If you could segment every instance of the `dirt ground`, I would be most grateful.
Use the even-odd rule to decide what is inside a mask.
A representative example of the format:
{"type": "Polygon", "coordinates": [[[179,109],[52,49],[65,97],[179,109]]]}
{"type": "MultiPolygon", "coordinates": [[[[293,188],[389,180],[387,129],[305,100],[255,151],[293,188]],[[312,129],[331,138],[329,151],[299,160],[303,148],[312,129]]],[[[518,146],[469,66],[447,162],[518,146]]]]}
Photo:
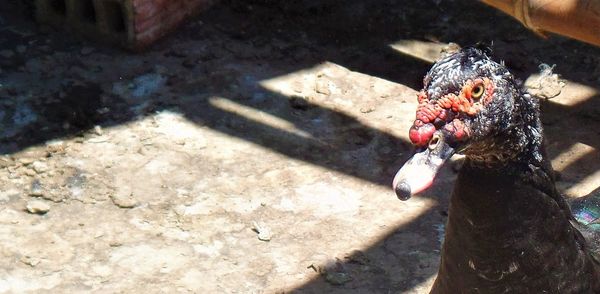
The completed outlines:
{"type": "Polygon", "coordinates": [[[222,1],[143,53],[135,54],[81,40],[69,33],[34,24],[22,1],[10,0],[0,2],[0,292],[199,293],[427,293],[437,271],[448,198],[459,159],[445,167],[432,189],[403,203],[397,200],[390,187],[392,176],[412,152],[406,137],[423,75],[444,46],[451,42],[464,46],[481,41],[493,43],[497,60],[502,60],[533,88],[539,86],[539,64],[553,65],[562,80],[543,81],[543,116],[549,152],[560,175],[559,187],[569,198],[600,192],[600,50],[556,36],[545,40],[526,31],[515,21],[474,1],[444,0],[409,1],[222,1]]]}

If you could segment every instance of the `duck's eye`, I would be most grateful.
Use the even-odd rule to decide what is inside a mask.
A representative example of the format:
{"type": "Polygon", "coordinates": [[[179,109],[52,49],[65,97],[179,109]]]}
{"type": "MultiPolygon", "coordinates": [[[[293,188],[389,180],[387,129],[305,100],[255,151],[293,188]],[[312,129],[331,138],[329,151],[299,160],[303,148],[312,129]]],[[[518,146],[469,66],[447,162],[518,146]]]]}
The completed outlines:
{"type": "Polygon", "coordinates": [[[479,99],[484,93],[485,89],[484,88],[482,84],[475,86],[471,91],[471,97],[475,99],[479,99]]]}

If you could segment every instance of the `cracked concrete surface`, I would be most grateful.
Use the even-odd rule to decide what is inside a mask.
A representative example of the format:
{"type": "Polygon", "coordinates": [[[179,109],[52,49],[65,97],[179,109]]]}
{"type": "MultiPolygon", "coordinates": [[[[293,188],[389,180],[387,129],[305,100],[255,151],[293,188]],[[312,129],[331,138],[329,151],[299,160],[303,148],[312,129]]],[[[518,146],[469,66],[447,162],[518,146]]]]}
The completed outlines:
{"type": "Polygon", "coordinates": [[[555,72],[568,82],[558,96],[543,103],[544,121],[554,165],[561,173],[560,188],[571,198],[595,192],[600,184],[598,89],[598,50],[564,39],[538,40],[510,19],[471,1],[427,1],[405,5],[392,1],[302,1],[292,4],[258,0],[244,2],[224,1],[148,51],[137,55],[100,46],[33,24],[17,1],[2,2],[0,11],[22,11],[0,17],[0,257],[0,292],[260,293],[427,293],[436,273],[448,198],[459,159],[444,168],[432,189],[403,203],[397,200],[389,187],[394,173],[411,153],[406,134],[414,115],[417,89],[431,59],[448,43],[468,44],[494,40],[496,52],[523,79],[536,72],[539,63],[556,64],[555,72]],[[464,19],[478,22],[476,28],[464,19]]]}

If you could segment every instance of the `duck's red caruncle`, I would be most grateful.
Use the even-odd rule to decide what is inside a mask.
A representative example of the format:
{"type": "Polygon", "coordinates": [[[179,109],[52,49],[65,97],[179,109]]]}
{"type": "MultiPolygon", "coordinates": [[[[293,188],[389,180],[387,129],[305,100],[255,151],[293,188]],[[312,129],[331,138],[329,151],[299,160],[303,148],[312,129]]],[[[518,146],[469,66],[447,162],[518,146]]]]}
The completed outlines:
{"type": "Polygon", "coordinates": [[[452,93],[447,94],[435,100],[430,100],[426,91],[422,90],[417,95],[419,105],[416,112],[416,118],[409,132],[409,137],[412,143],[417,146],[426,146],[435,131],[442,128],[453,135],[455,141],[461,141],[469,138],[469,133],[462,120],[463,117],[470,117],[474,116],[486,105],[491,101],[493,95],[494,87],[493,82],[489,79],[484,77],[466,81],[464,85],[458,94],[452,93]],[[482,86],[485,92],[474,95],[474,91],[480,91],[482,86]]]}

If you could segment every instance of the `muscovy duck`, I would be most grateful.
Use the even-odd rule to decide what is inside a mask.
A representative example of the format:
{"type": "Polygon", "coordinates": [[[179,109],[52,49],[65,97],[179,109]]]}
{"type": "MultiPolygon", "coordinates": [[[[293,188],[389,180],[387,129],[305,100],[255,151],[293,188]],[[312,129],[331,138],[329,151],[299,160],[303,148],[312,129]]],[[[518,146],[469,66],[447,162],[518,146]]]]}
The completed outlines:
{"type": "MultiPolygon", "coordinates": [[[[409,132],[409,136],[417,151],[394,176],[393,187],[399,199],[405,200],[427,188],[444,162],[454,154],[465,154],[465,160],[459,172],[451,198],[439,271],[430,293],[600,293],[600,229],[591,226],[599,216],[598,211],[574,212],[555,187],[554,173],[544,147],[538,100],[526,92],[505,66],[492,60],[488,49],[469,47],[443,58],[434,64],[424,79],[424,89],[419,92],[416,118],[409,132]],[[578,221],[574,216],[581,216],[587,220],[578,221]]],[[[591,205],[600,205],[600,195],[596,195],[578,207],[585,210],[591,205]]]]}

